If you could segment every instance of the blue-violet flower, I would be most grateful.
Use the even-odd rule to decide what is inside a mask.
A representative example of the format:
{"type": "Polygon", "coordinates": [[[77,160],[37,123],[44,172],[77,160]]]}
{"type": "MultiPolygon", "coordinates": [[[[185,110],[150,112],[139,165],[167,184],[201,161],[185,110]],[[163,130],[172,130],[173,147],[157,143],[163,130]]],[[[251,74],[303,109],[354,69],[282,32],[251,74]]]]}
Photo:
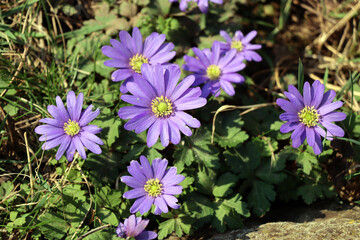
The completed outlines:
{"type": "Polygon", "coordinates": [[[155,232],[151,231],[145,231],[146,226],[148,225],[149,221],[148,219],[143,219],[143,221],[141,217],[136,217],[135,215],[131,215],[130,217],[124,220],[124,223],[120,222],[116,230],[117,237],[120,237],[126,239],[130,237],[133,237],[137,240],[149,240],[154,239],[158,236],[155,232]]]}
{"type": "Polygon", "coordinates": [[[68,161],[72,161],[76,149],[83,159],[86,159],[85,147],[95,154],[101,154],[101,148],[97,145],[103,145],[102,140],[94,134],[101,132],[101,128],[95,125],[88,125],[88,123],[95,119],[99,115],[100,111],[99,109],[92,111],[93,106],[89,105],[85,111],[82,111],[83,103],[83,93],[80,93],[76,99],[75,92],[71,91],[67,95],[67,110],[64,106],[63,102],[59,96],[56,97],[56,102],[57,106],[51,105],[47,107],[48,111],[52,116],[54,118],[45,118],[38,121],[47,124],[35,127],[35,133],[43,135],[38,139],[45,142],[42,147],[45,150],[60,146],[56,154],[56,159],[59,160],[66,150],[66,157],[68,161]]]}
{"type": "Polygon", "coordinates": [[[154,32],[143,41],[139,28],[133,28],[132,36],[126,31],[120,31],[119,35],[120,41],[114,39],[110,39],[111,46],[102,46],[102,53],[112,59],[104,62],[105,66],[119,68],[112,73],[111,79],[116,82],[123,80],[125,80],[119,89],[123,93],[127,92],[126,86],[128,82],[133,80],[133,76],[141,73],[141,67],[143,63],[147,63],[151,65],[158,64],[165,64],[176,55],[175,51],[171,51],[174,47],[174,43],[164,43],[166,37],[165,34],[159,34],[154,32]]]}
{"type": "MultiPolygon", "coordinates": [[[[180,1],[179,7],[181,11],[186,11],[189,2],[196,2],[201,12],[206,13],[207,13],[209,5],[209,0],[181,0],[180,1]]],[[[223,4],[223,0],[210,0],[212,2],[218,4],[223,4]]],[[[179,0],[169,0],[169,2],[176,2],[179,0]]]]}
{"type": "Polygon", "coordinates": [[[260,55],[254,51],[261,48],[261,44],[251,44],[250,42],[257,34],[258,33],[254,30],[249,33],[245,36],[243,34],[240,30],[236,31],[234,36],[235,37],[231,38],[228,33],[222,30],[221,29],[220,34],[225,40],[226,42],[227,43],[221,42],[221,50],[222,52],[226,52],[230,50],[231,49],[236,49],[238,54],[242,56],[248,61],[252,61],[260,62],[262,59],[260,55]]]}
{"type": "Polygon", "coordinates": [[[142,76],[138,75],[134,76],[134,81],[127,84],[127,88],[132,95],[122,95],[120,99],[133,105],[120,108],[118,112],[119,117],[123,119],[131,119],[123,126],[127,130],[135,130],[135,133],[140,133],[149,128],[147,135],[147,146],[150,147],[155,144],[160,136],[161,142],[163,146],[168,146],[170,140],[174,144],[180,143],[180,131],[187,136],[191,136],[192,132],[186,125],[195,128],[200,127],[200,122],[183,111],[199,108],[206,104],[206,99],[201,97],[201,92],[200,88],[189,88],[195,80],[195,77],[191,75],[185,78],[178,84],[181,72],[178,66],[173,65],[164,69],[161,65],[151,66],[147,64],[143,64],[142,69],[142,76]]]}
{"type": "Polygon", "coordinates": [[[245,80],[243,76],[237,73],[239,71],[245,68],[245,63],[243,63],[244,57],[236,54],[238,50],[232,49],[223,56],[220,55],[220,43],[215,41],[212,46],[212,52],[208,49],[200,50],[196,47],[192,48],[193,51],[198,58],[199,59],[189,56],[183,56],[186,63],[181,67],[185,70],[193,72],[196,79],[193,85],[194,87],[203,83],[202,92],[202,96],[207,97],[210,93],[217,97],[220,93],[220,87],[229,95],[232,96],[235,94],[235,90],[231,83],[241,83],[245,80]]]}
{"type": "Polygon", "coordinates": [[[128,166],[128,172],[133,176],[122,176],[121,181],[134,189],[124,193],[123,197],[129,199],[137,198],[130,209],[131,214],[140,211],[141,214],[148,212],[153,204],[155,205],[155,209],[154,213],[158,215],[163,212],[168,213],[168,206],[177,210],[180,206],[177,203],[177,198],[173,195],[178,195],[182,193],[182,186],[177,185],[185,179],[185,177],[177,173],[176,167],[171,167],[167,170],[168,160],[157,158],[153,160],[151,165],[145,156],[140,156],[140,163],[134,160],[130,162],[130,166],[128,166]]]}
{"type": "Polygon", "coordinates": [[[288,90],[290,92],[284,92],[285,95],[290,101],[282,99],[277,99],[276,103],[286,112],[280,115],[280,119],[287,122],[282,125],[279,132],[285,133],[293,131],[291,138],[293,147],[298,148],[306,138],[308,143],[313,149],[315,154],[319,155],[322,151],[322,142],[320,136],[325,137],[329,140],[332,140],[334,136],[343,137],[344,133],[343,129],[331,122],[343,121],[346,117],[346,114],[342,112],[333,112],[344,104],[340,101],[332,102],[336,95],[334,91],[330,90],[324,93],[325,86],[318,81],[315,81],[311,87],[308,81],[304,83],[303,92],[303,97],[300,93],[293,85],[289,85],[288,90]],[[321,128],[319,125],[323,126],[327,131],[321,128]]]}

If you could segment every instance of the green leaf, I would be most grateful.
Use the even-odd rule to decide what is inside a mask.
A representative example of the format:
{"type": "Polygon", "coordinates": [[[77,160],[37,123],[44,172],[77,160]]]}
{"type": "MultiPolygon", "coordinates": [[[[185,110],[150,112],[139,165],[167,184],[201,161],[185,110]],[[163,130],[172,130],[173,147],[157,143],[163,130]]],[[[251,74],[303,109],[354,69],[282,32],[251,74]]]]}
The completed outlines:
{"type": "Polygon", "coordinates": [[[261,159],[261,154],[262,148],[257,144],[249,142],[239,148],[228,150],[223,152],[225,159],[227,165],[228,165],[232,172],[236,173],[239,177],[245,179],[251,176],[256,168],[260,165],[261,159]]]}
{"type": "Polygon", "coordinates": [[[63,218],[63,217],[60,213],[47,212],[38,219],[41,224],[44,224],[39,226],[39,230],[49,239],[62,239],[65,235],[69,226],[63,218]]]}
{"type": "Polygon", "coordinates": [[[203,127],[199,129],[198,129],[192,138],[190,138],[190,146],[188,146],[189,150],[192,151],[196,161],[203,163],[206,167],[210,168],[214,168],[216,169],[220,167],[219,159],[218,155],[219,153],[218,149],[211,145],[210,144],[211,134],[210,132],[207,128],[203,127]]]}
{"type": "Polygon", "coordinates": [[[216,177],[216,172],[210,169],[202,167],[199,167],[198,173],[197,174],[197,178],[195,184],[195,185],[197,188],[198,192],[203,193],[207,195],[211,195],[213,190],[216,177]]]}
{"type": "Polygon", "coordinates": [[[218,178],[212,192],[214,196],[219,197],[224,197],[232,193],[233,192],[232,188],[236,185],[238,178],[239,177],[231,173],[225,173],[218,178]]]}
{"type": "Polygon", "coordinates": [[[200,228],[204,225],[210,223],[212,219],[214,214],[214,210],[216,207],[213,202],[209,201],[209,198],[206,197],[196,192],[192,192],[191,194],[186,195],[186,201],[184,201],[183,206],[188,209],[187,212],[192,215],[190,216],[195,219],[194,225],[196,225],[196,227],[200,228]]]}
{"type": "Polygon", "coordinates": [[[123,200],[122,199],[122,194],[120,190],[112,189],[108,186],[102,186],[100,190],[96,192],[96,202],[98,206],[103,207],[107,206],[116,208],[123,200]]]}
{"type": "Polygon", "coordinates": [[[117,218],[114,212],[108,209],[104,208],[98,208],[96,211],[96,216],[100,219],[102,223],[105,223],[110,224],[114,226],[118,226],[119,223],[117,218]]]}
{"type": "Polygon", "coordinates": [[[175,231],[175,219],[169,219],[169,220],[162,222],[159,224],[159,228],[158,237],[159,239],[163,239],[174,231],[175,231]]]}
{"type": "Polygon", "coordinates": [[[302,170],[305,174],[309,175],[311,171],[314,164],[318,164],[318,160],[317,160],[316,156],[313,155],[307,152],[303,152],[298,156],[297,160],[296,158],[298,164],[301,165],[302,169],[302,170]]]}
{"type": "Polygon", "coordinates": [[[218,143],[222,148],[231,147],[235,147],[247,140],[249,136],[243,131],[240,129],[243,127],[244,123],[239,115],[239,111],[232,111],[230,112],[221,113],[216,120],[215,129],[216,134],[215,135],[214,141],[218,143]]]}
{"type": "Polygon", "coordinates": [[[106,142],[109,147],[113,144],[120,135],[120,129],[121,123],[120,119],[119,119],[113,115],[110,109],[106,108],[102,110],[101,114],[102,115],[92,122],[92,124],[96,125],[102,128],[102,134],[103,136],[107,136],[106,142]]]}
{"type": "Polygon", "coordinates": [[[12,182],[10,181],[5,181],[4,183],[3,181],[0,187],[0,200],[8,199],[5,201],[8,203],[9,203],[13,201],[16,197],[16,193],[15,195],[14,193],[12,197],[9,197],[9,196],[14,188],[14,186],[12,182]]]}
{"type": "Polygon", "coordinates": [[[264,215],[270,208],[270,201],[274,201],[276,196],[273,185],[270,184],[260,180],[255,180],[253,183],[252,188],[248,196],[248,205],[253,209],[254,213],[260,216],[264,215]]]}

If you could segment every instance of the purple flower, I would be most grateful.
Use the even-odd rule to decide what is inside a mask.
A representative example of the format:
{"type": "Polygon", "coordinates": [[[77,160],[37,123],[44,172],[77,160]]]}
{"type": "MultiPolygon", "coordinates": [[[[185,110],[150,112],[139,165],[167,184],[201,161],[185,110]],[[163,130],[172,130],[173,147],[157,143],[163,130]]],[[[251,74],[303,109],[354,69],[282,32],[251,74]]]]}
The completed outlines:
{"type": "Polygon", "coordinates": [[[235,49],[228,51],[224,56],[220,56],[220,43],[215,41],[212,46],[212,53],[208,48],[202,51],[195,47],[191,49],[199,59],[189,56],[183,56],[187,64],[182,65],[183,69],[194,73],[196,79],[193,85],[194,87],[203,83],[202,91],[202,96],[207,97],[211,93],[217,97],[220,93],[220,87],[229,95],[232,96],[236,93],[231,83],[240,83],[244,82],[244,77],[236,72],[237,72],[245,68],[245,63],[243,63],[244,58],[240,55],[237,55],[235,49]]]}
{"type": "Polygon", "coordinates": [[[100,111],[99,109],[92,111],[93,106],[89,105],[85,111],[82,111],[83,103],[83,93],[80,93],[76,99],[75,92],[71,91],[67,94],[67,110],[64,106],[63,102],[59,96],[56,97],[56,102],[57,106],[49,105],[47,109],[53,118],[45,118],[38,121],[46,124],[47,125],[36,126],[35,133],[43,135],[38,139],[45,142],[42,147],[45,150],[60,146],[56,154],[56,159],[59,160],[66,150],[66,156],[68,161],[72,161],[76,149],[83,159],[86,159],[86,155],[84,147],[96,154],[101,154],[101,149],[98,145],[103,145],[103,141],[94,134],[100,133],[102,129],[95,125],[88,125],[88,123],[95,119],[99,115],[100,111]]]}
{"type": "Polygon", "coordinates": [[[346,117],[346,114],[341,112],[333,112],[344,104],[340,101],[332,102],[335,96],[335,92],[331,90],[324,93],[324,85],[317,81],[316,81],[311,85],[307,82],[305,82],[303,90],[303,97],[300,93],[293,85],[289,85],[288,92],[284,92],[285,95],[290,101],[282,99],[277,99],[276,103],[286,112],[280,115],[280,119],[287,122],[282,125],[279,132],[285,133],[293,131],[291,138],[293,147],[298,148],[303,143],[306,137],[308,143],[313,149],[315,154],[319,155],[322,151],[322,142],[320,136],[325,137],[329,140],[333,140],[333,136],[343,137],[344,133],[343,129],[331,122],[343,121],[346,117]],[[328,130],[327,131],[323,130],[319,125],[321,125],[328,130]]]}
{"type": "Polygon", "coordinates": [[[144,231],[150,220],[146,219],[142,220],[142,218],[140,217],[136,217],[135,215],[131,215],[130,217],[124,220],[124,224],[120,222],[116,230],[117,237],[125,238],[129,237],[133,237],[137,240],[149,240],[154,239],[158,236],[155,232],[151,231],[144,231]]]}
{"type": "Polygon", "coordinates": [[[177,210],[180,206],[176,204],[178,200],[172,195],[178,195],[182,193],[182,186],[177,185],[185,179],[183,175],[178,175],[176,167],[171,167],[167,170],[168,160],[157,158],[153,160],[151,165],[145,156],[140,156],[140,163],[133,160],[128,167],[128,172],[133,176],[122,176],[121,181],[134,189],[124,193],[123,197],[130,199],[137,198],[130,209],[131,214],[140,211],[141,214],[148,212],[153,204],[155,205],[155,214],[157,215],[168,212],[168,206],[177,210]]]}
{"type": "Polygon", "coordinates": [[[134,75],[141,74],[141,67],[143,63],[149,63],[150,65],[159,64],[164,64],[174,57],[176,53],[171,51],[174,47],[173,43],[164,43],[166,37],[165,34],[159,34],[154,32],[144,40],[144,44],[142,41],[142,36],[139,29],[137,27],[133,28],[132,36],[126,31],[120,31],[119,35],[120,41],[113,39],[109,40],[113,47],[109,46],[102,46],[102,52],[103,54],[113,59],[105,61],[104,64],[109,67],[113,67],[120,68],[112,73],[111,79],[116,82],[123,80],[125,80],[120,88],[121,93],[127,93],[126,85],[130,81],[132,81],[134,75]]]}
{"type": "Polygon", "coordinates": [[[161,142],[163,146],[168,146],[170,140],[174,144],[180,143],[180,131],[187,136],[191,136],[192,132],[187,126],[195,128],[200,127],[200,122],[183,111],[186,110],[200,108],[206,104],[206,99],[201,97],[201,92],[200,88],[189,88],[195,80],[194,76],[189,76],[185,78],[178,84],[181,72],[177,65],[173,65],[167,68],[157,65],[153,67],[147,64],[143,64],[142,69],[142,76],[138,75],[134,75],[134,81],[127,84],[127,88],[132,95],[122,95],[120,99],[134,105],[120,108],[118,112],[119,117],[123,119],[131,119],[123,126],[127,130],[135,130],[135,133],[140,133],[149,128],[147,135],[147,146],[150,147],[155,144],[160,136],[161,142]]]}
{"type": "Polygon", "coordinates": [[[243,56],[247,61],[251,61],[253,60],[259,63],[262,59],[260,55],[254,51],[261,48],[261,44],[251,44],[250,42],[257,34],[258,33],[254,30],[249,33],[248,33],[245,37],[241,31],[236,31],[234,36],[235,37],[231,38],[228,33],[222,30],[221,29],[220,34],[224,39],[225,39],[226,43],[221,42],[221,49],[224,53],[231,49],[236,49],[239,55],[243,56]]]}
{"type": "MultiPolygon", "coordinates": [[[[196,2],[198,5],[201,12],[206,13],[207,13],[208,9],[208,0],[180,0],[180,4],[179,6],[181,11],[186,11],[186,10],[188,6],[188,2],[196,2]]],[[[223,4],[223,0],[209,0],[212,2],[218,4],[223,4]]],[[[179,0],[169,0],[169,2],[176,2],[179,0]]]]}

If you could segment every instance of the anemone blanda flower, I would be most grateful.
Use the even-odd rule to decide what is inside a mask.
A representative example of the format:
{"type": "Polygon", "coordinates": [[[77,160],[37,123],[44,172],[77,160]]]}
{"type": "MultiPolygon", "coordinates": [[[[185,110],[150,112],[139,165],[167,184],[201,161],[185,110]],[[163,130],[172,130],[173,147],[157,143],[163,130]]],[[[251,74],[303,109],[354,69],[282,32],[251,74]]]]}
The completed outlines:
{"type": "Polygon", "coordinates": [[[324,137],[326,136],[328,140],[332,140],[334,136],[343,137],[344,133],[343,129],[331,122],[343,121],[346,117],[346,114],[342,112],[333,112],[344,104],[340,101],[332,102],[336,94],[332,89],[324,93],[324,85],[319,82],[321,81],[316,81],[310,86],[309,82],[305,82],[303,89],[303,97],[300,93],[293,85],[289,85],[288,92],[283,93],[290,101],[282,99],[277,99],[276,103],[286,112],[280,115],[280,119],[287,122],[282,125],[279,132],[285,133],[293,131],[291,138],[293,147],[298,148],[306,138],[308,143],[313,149],[315,154],[319,155],[322,151],[322,142],[320,136],[324,137]],[[318,124],[322,125],[327,131],[323,130],[318,124]]]}
{"type": "Polygon", "coordinates": [[[251,44],[250,42],[257,34],[258,33],[254,30],[249,33],[245,36],[243,34],[240,30],[236,31],[234,36],[231,38],[228,33],[222,30],[221,29],[220,34],[224,39],[225,39],[226,43],[221,42],[221,49],[224,53],[231,49],[236,49],[238,54],[242,56],[248,61],[252,61],[260,62],[262,59],[260,55],[254,51],[261,48],[261,44],[251,44]]]}
{"type": "Polygon", "coordinates": [[[147,135],[147,146],[150,147],[155,144],[160,136],[161,142],[163,146],[168,146],[170,140],[174,144],[180,143],[180,131],[187,136],[191,136],[192,133],[188,126],[195,128],[200,127],[200,122],[183,111],[199,108],[206,104],[206,99],[201,97],[201,92],[200,88],[188,88],[193,84],[195,77],[191,75],[185,78],[178,84],[181,72],[179,68],[176,64],[164,69],[161,65],[151,66],[147,64],[143,64],[142,69],[142,76],[135,74],[134,81],[127,84],[127,88],[132,95],[122,95],[120,99],[133,105],[120,108],[118,112],[119,117],[123,119],[131,119],[123,126],[127,130],[135,130],[136,134],[144,131],[149,128],[147,135]]]}
{"type": "Polygon", "coordinates": [[[117,237],[125,238],[126,239],[129,237],[133,237],[137,240],[149,240],[154,239],[158,236],[155,232],[151,231],[145,231],[146,226],[148,225],[149,221],[148,219],[143,219],[143,221],[141,217],[136,217],[135,215],[131,215],[130,217],[124,220],[124,223],[120,222],[116,230],[117,237]]]}
{"type": "MultiPolygon", "coordinates": [[[[186,11],[189,2],[196,2],[201,12],[206,13],[207,13],[209,5],[209,0],[181,0],[180,1],[179,7],[181,11],[186,11]]],[[[212,2],[218,4],[223,4],[223,0],[210,0],[212,2]]],[[[169,2],[176,2],[179,0],[169,0],[169,2]]]]}
{"type": "Polygon", "coordinates": [[[120,31],[119,35],[120,41],[113,39],[109,40],[112,46],[102,46],[102,53],[112,59],[104,62],[105,66],[119,68],[112,73],[111,79],[116,82],[123,80],[125,80],[119,89],[123,93],[127,93],[126,84],[133,79],[134,75],[141,74],[141,67],[143,63],[147,63],[151,65],[158,64],[165,64],[176,55],[175,51],[171,51],[174,47],[174,43],[164,43],[166,37],[165,34],[159,34],[155,32],[148,36],[143,43],[142,36],[139,29],[137,27],[133,28],[132,36],[126,31],[120,31]]]}
{"type": "Polygon", "coordinates": [[[153,204],[155,205],[155,209],[154,213],[157,215],[168,212],[168,206],[177,210],[180,207],[177,203],[177,198],[173,195],[178,195],[182,193],[182,186],[177,185],[185,179],[185,177],[177,173],[176,167],[171,167],[167,170],[168,160],[157,158],[153,160],[151,165],[145,156],[140,156],[140,163],[133,160],[128,167],[128,172],[133,176],[122,176],[121,181],[134,189],[124,193],[123,197],[130,199],[137,198],[130,209],[131,214],[140,211],[141,214],[148,212],[153,204]]]}
{"type": "Polygon", "coordinates": [[[244,82],[244,77],[236,72],[245,68],[245,63],[243,63],[244,57],[236,54],[236,50],[232,49],[223,56],[220,55],[220,43],[215,41],[212,46],[212,52],[208,49],[200,50],[196,47],[192,48],[193,51],[198,58],[190,57],[192,56],[183,56],[186,63],[181,67],[185,70],[193,72],[196,79],[193,85],[194,87],[203,83],[202,92],[202,96],[207,97],[210,93],[217,97],[220,93],[220,88],[224,90],[228,95],[232,96],[236,93],[231,83],[240,83],[244,82]]]}
{"type": "Polygon", "coordinates": [[[38,139],[45,142],[42,147],[45,150],[60,146],[56,154],[56,159],[59,160],[66,150],[66,157],[68,161],[72,161],[75,151],[78,151],[79,155],[84,159],[86,159],[86,155],[84,147],[96,154],[101,154],[101,149],[98,145],[103,145],[103,141],[94,134],[100,133],[102,129],[95,125],[87,125],[99,115],[100,111],[99,109],[92,111],[93,106],[89,105],[85,111],[82,111],[83,103],[83,93],[80,93],[76,99],[75,92],[71,91],[67,95],[67,110],[64,106],[63,102],[59,96],[56,97],[56,102],[57,106],[51,105],[47,107],[48,111],[52,116],[54,118],[45,118],[38,121],[47,124],[35,127],[35,133],[43,135],[38,139]]]}

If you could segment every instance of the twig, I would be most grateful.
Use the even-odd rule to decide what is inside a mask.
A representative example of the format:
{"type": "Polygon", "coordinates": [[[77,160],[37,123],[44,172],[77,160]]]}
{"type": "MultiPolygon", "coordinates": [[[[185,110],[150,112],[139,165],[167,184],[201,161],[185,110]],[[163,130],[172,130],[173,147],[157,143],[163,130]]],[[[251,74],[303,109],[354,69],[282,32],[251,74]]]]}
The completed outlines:
{"type": "Polygon", "coordinates": [[[237,109],[248,109],[239,115],[242,116],[252,111],[265,107],[274,105],[277,103],[264,103],[262,104],[257,104],[245,106],[226,105],[221,106],[215,113],[213,120],[212,126],[212,130],[211,143],[213,144],[215,129],[215,123],[217,115],[221,112],[234,110],[237,109]]]}
{"type": "Polygon", "coordinates": [[[33,189],[34,185],[33,181],[34,181],[32,173],[31,163],[29,149],[27,138],[27,132],[25,132],[24,135],[26,147],[27,152],[27,156],[29,168],[30,182],[30,191],[32,199],[33,199],[34,195],[34,193],[33,189]]]}
{"type": "Polygon", "coordinates": [[[101,226],[97,228],[93,229],[85,234],[84,234],[78,238],[76,239],[79,240],[80,240],[91,234],[104,229],[107,228],[111,227],[111,224],[106,224],[108,225],[101,226]]]}

